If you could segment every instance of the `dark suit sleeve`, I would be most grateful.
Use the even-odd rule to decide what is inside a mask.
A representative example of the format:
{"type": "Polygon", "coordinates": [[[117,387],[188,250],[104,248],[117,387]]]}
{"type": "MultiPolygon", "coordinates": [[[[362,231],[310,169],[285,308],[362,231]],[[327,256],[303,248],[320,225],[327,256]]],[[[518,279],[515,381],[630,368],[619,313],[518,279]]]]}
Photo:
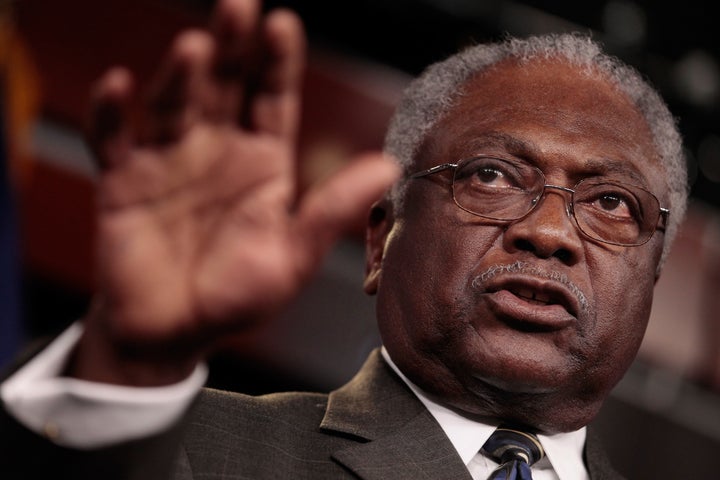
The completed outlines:
{"type": "Polygon", "coordinates": [[[0,479],[64,479],[83,480],[87,479],[120,480],[160,480],[170,478],[178,452],[182,427],[178,425],[160,434],[138,441],[126,442],[113,447],[90,450],[81,450],[61,447],[27,429],[15,420],[3,407],[0,413],[0,479]]]}

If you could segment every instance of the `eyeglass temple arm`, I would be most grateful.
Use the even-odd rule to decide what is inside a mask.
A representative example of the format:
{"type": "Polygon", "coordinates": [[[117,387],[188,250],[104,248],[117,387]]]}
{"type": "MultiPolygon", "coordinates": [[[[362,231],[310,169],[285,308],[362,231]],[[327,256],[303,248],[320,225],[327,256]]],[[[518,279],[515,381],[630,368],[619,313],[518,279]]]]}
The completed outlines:
{"type": "Polygon", "coordinates": [[[446,163],[444,164],[438,165],[431,168],[414,173],[408,176],[409,179],[419,178],[430,175],[448,169],[457,167],[457,163],[446,163]]]}
{"type": "Polygon", "coordinates": [[[660,217],[658,220],[658,224],[657,228],[660,228],[664,230],[667,226],[669,216],[670,212],[670,209],[666,208],[660,207],[660,217]]]}

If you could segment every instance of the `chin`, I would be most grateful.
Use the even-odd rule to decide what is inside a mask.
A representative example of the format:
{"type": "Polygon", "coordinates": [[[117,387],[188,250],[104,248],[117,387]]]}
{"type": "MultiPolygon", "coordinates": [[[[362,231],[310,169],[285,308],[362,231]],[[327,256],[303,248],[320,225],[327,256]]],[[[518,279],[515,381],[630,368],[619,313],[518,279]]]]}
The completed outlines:
{"type": "Polygon", "coordinates": [[[448,391],[435,393],[450,401],[452,407],[466,416],[473,418],[492,420],[526,426],[540,432],[550,434],[574,431],[587,425],[597,414],[607,394],[606,390],[601,391],[584,389],[576,386],[571,379],[563,376],[547,374],[540,377],[486,378],[473,377],[464,379],[462,391],[455,392],[452,399],[448,399],[448,391]]]}
{"type": "Polygon", "coordinates": [[[540,433],[549,434],[561,433],[574,431],[586,426],[594,419],[603,403],[603,399],[579,400],[573,395],[565,395],[538,393],[513,393],[505,391],[499,396],[483,394],[467,400],[461,408],[472,416],[492,419],[501,423],[507,423],[527,427],[540,433]]]}

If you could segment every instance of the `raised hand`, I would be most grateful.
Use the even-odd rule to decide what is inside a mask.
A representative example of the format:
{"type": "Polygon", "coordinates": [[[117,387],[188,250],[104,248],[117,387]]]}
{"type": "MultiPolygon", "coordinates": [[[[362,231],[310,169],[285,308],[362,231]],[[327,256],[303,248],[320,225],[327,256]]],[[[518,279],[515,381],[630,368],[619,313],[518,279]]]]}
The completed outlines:
{"type": "Polygon", "coordinates": [[[90,138],[103,169],[99,184],[98,245],[98,294],[69,373],[92,380],[134,384],[159,384],[180,380],[224,334],[237,333],[272,314],[292,299],[346,226],[367,214],[369,205],[395,180],[398,168],[378,154],[356,159],[329,180],[298,197],[296,190],[295,139],[298,129],[301,78],[304,66],[304,36],[299,19],[289,11],[277,10],[263,17],[255,0],[220,0],[208,31],[188,31],[180,34],[161,66],[155,80],[143,97],[139,114],[131,107],[136,96],[131,73],[119,68],[111,70],[98,83],[90,138]]]}

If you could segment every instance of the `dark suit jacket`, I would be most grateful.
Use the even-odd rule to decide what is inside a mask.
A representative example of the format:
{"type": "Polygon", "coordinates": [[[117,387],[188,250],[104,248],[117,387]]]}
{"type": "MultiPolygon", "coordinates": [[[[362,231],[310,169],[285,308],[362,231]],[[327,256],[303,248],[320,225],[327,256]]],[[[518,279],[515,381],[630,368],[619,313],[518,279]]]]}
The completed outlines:
{"type": "MultiPolygon", "coordinates": [[[[274,479],[313,480],[332,479],[399,480],[436,479],[471,480],[469,473],[439,425],[407,387],[385,363],[376,350],[351,383],[329,394],[285,393],[254,397],[213,390],[204,390],[183,427],[182,435],[172,431],[151,439],[93,452],[79,452],[52,446],[18,426],[6,417],[0,420],[0,451],[35,452],[39,461],[48,466],[38,468],[38,462],[15,462],[15,475],[23,468],[37,469],[31,476],[27,469],[19,476],[5,476],[3,472],[13,472],[13,461],[0,461],[0,478],[49,478],[39,476],[51,474],[56,478],[118,478],[129,479],[162,478],[168,469],[174,470],[170,478],[181,480],[242,479],[274,479]],[[179,446],[174,439],[183,437],[179,446]],[[14,434],[15,441],[7,441],[14,434]]],[[[593,480],[615,480],[623,478],[612,469],[593,436],[589,436],[585,453],[585,460],[593,480]]]]}

